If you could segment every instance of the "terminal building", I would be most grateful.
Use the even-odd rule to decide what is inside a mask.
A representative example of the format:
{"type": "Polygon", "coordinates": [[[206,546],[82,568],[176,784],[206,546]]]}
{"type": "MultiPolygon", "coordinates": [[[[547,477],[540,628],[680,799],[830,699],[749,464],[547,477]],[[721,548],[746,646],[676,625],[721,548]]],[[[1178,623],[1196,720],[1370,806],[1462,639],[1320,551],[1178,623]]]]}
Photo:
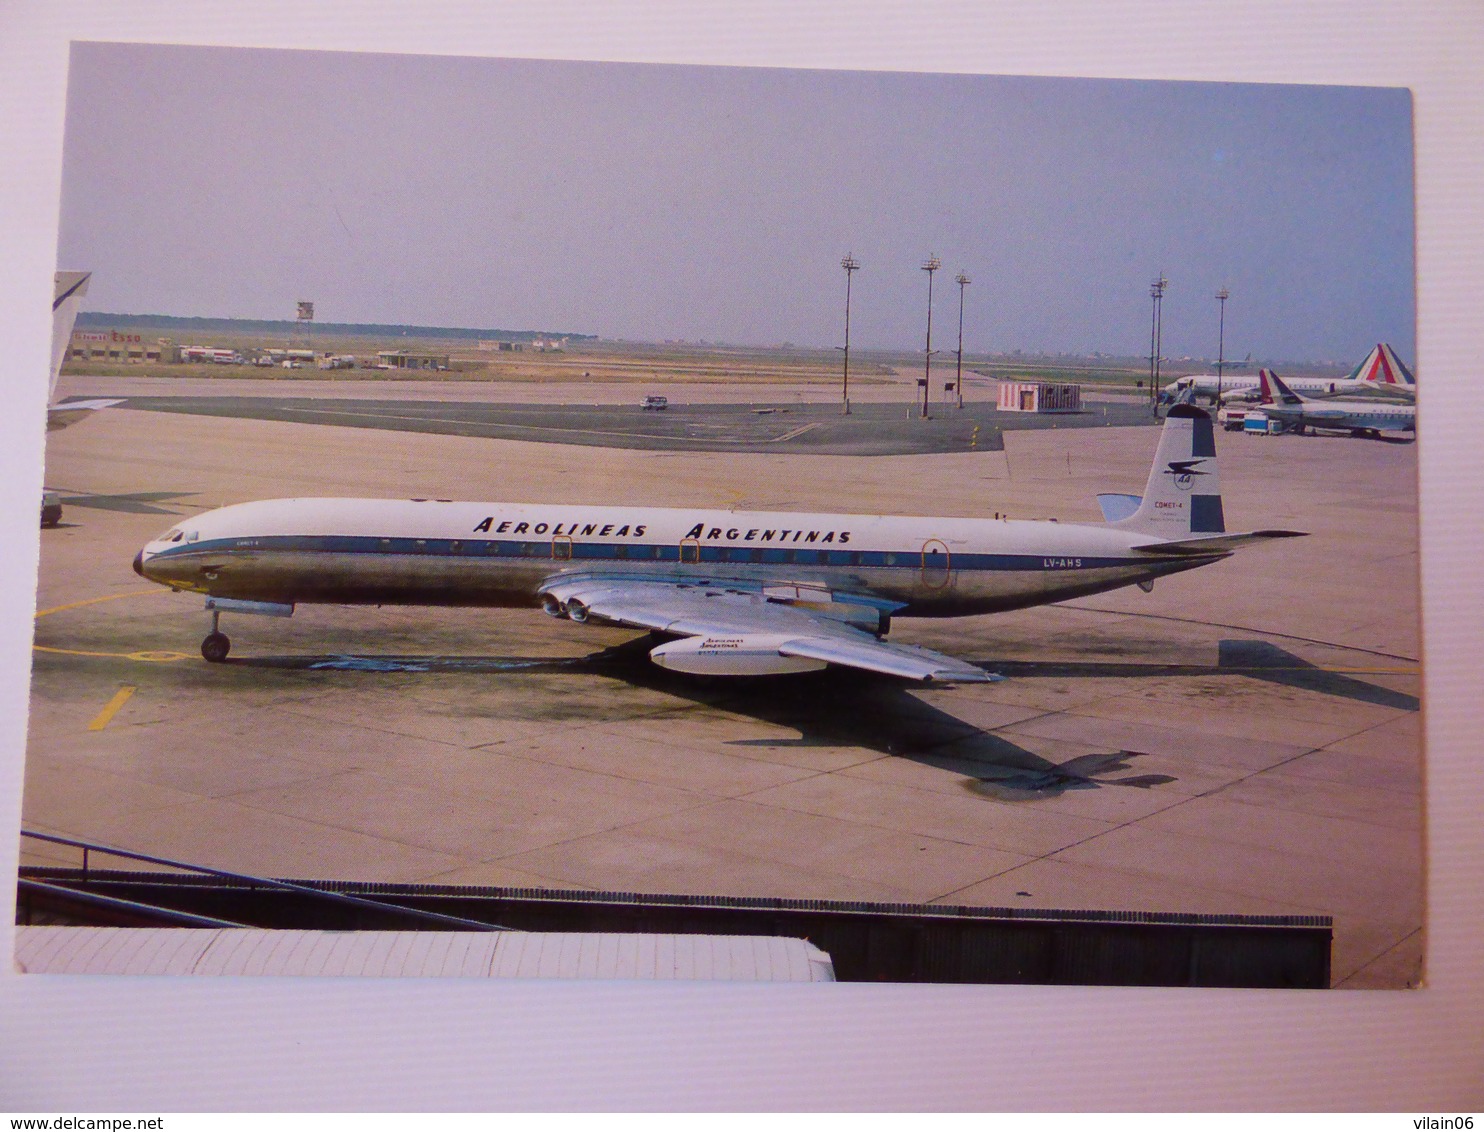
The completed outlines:
{"type": "Polygon", "coordinates": [[[68,356],[71,361],[106,361],[130,363],[140,363],[176,360],[173,342],[167,338],[160,338],[150,342],[145,341],[143,335],[119,330],[101,331],[73,331],[69,345],[68,356]]]}

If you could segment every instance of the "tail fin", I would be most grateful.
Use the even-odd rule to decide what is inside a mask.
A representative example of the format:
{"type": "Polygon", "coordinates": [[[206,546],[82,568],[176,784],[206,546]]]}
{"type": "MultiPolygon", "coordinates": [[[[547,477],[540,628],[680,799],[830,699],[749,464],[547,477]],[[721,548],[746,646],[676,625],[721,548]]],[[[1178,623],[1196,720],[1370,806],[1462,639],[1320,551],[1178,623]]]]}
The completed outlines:
{"type": "Polygon", "coordinates": [[[1172,407],[1164,423],[1145,491],[1134,514],[1109,525],[1132,531],[1173,539],[1192,534],[1213,534],[1225,532],[1225,527],[1217,471],[1214,431],[1210,415],[1203,409],[1184,404],[1172,407]]]}
{"type": "Polygon", "coordinates": [[[1264,368],[1259,371],[1259,381],[1262,394],[1260,400],[1262,405],[1300,405],[1304,399],[1296,394],[1272,371],[1264,368]]]}
{"type": "Polygon", "coordinates": [[[58,383],[60,368],[69,347],[77,311],[82,299],[86,294],[91,272],[57,271],[54,278],[52,353],[48,402],[54,399],[55,388],[58,383]]]}
{"type": "Polygon", "coordinates": [[[1379,343],[1349,375],[1349,380],[1361,380],[1382,385],[1393,385],[1415,388],[1416,380],[1413,374],[1397,356],[1389,344],[1379,343]]]}

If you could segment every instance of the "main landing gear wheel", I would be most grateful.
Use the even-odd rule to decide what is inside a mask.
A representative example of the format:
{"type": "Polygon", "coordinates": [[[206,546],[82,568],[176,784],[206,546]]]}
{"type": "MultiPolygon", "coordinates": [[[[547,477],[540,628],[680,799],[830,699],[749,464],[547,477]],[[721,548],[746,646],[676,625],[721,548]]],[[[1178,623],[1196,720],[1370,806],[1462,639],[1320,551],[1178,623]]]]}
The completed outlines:
{"type": "Polygon", "coordinates": [[[230,648],[230,640],[225,634],[215,631],[205,637],[201,646],[201,654],[206,661],[214,663],[222,662],[227,658],[230,648]]]}

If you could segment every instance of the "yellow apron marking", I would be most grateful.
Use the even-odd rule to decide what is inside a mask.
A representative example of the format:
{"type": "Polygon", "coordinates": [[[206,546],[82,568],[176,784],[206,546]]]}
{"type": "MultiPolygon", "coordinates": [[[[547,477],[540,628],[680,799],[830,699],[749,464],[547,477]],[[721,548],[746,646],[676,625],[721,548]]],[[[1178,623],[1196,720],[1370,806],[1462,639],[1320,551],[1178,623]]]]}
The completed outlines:
{"type": "Polygon", "coordinates": [[[168,592],[163,590],[149,590],[147,591],[135,591],[92,598],[65,604],[44,610],[38,610],[34,617],[38,618],[51,614],[67,610],[134,596],[142,596],[150,594],[168,592]]]}
{"type": "Polygon", "coordinates": [[[66,649],[47,646],[33,645],[33,651],[45,652],[54,654],[110,658],[122,658],[145,662],[169,662],[190,659],[190,654],[159,650],[148,650],[126,653],[66,649]]]}
{"type": "MultiPolygon", "coordinates": [[[[137,661],[162,663],[190,659],[190,654],[159,650],[146,650],[131,652],[105,652],[67,649],[33,644],[33,651],[65,655],[111,658],[123,658],[137,661]]],[[[154,589],[145,591],[133,591],[76,601],[36,612],[36,618],[68,610],[120,599],[169,592],[154,589]]],[[[103,722],[90,729],[99,729],[108,722],[105,716],[100,716],[103,722]]],[[[113,713],[105,709],[106,717],[113,713]]],[[[130,688],[128,694],[134,691],[130,688]]]]}
{"type": "Polygon", "coordinates": [[[91,731],[98,731],[103,729],[131,697],[137,689],[132,686],[123,686],[89,725],[87,729],[91,731]]]}

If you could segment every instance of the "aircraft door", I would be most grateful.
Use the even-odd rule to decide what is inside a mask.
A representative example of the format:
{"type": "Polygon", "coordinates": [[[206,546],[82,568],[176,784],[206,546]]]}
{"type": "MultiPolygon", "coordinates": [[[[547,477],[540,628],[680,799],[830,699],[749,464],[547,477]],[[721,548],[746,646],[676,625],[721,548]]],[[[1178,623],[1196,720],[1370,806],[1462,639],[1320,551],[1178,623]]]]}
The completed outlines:
{"type": "Polygon", "coordinates": [[[679,561],[683,564],[700,564],[700,541],[695,539],[682,539],[679,545],[679,561]]]}
{"type": "Polygon", "coordinates": [[[939,539],[931,539],[924,543],[922,549],[922,578],[924,585],[935,589],[947,586],[950,578],[951,568],[951,555],[946,544],[939,539]]]}
{"type": "Polygon", "coordinates": [[[551,549],[551,557],[555,560],[570,560],[573,556],[573,541],[569,536],[559,535],[552,538],[551,549]]]}

